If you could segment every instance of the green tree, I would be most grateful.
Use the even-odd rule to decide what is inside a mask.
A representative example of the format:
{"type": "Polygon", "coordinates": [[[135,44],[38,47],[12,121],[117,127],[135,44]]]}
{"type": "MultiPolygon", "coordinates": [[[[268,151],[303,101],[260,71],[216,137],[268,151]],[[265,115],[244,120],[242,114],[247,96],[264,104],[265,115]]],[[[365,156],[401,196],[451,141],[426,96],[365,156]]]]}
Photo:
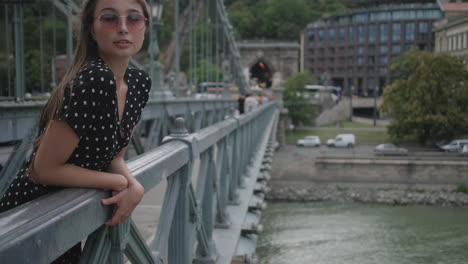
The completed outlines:
{"type": "Polygon", "coordinates": [[[287,1],[271,1],[271,3],[266,6],[263,15],[258,16],[260,23],[256,25],[261,28],[261,32],[268,38],[275,39],[299,39],[300,33],[310,21],[309,14],[309,9],[305,0],[291,0],[287,1]]]}
{"type": "Polygon", "coordinates": [[[306,72],[297,73],[288,79],[284,84],[285,92],[284,90],[283,98],[285,106],[288,110],[292,123],[296,126],[301,124],[305,124],[307,125],[312,124],[315,113],[315,108],[304,95],[307,93],[304,85],[310,84],[315,82],[313,77],[310,73],[306,72]]]}
{"type": "Polygon", "coordinates": [[[224,80],[223,79],[223,70],[219,67],[212,63],[206,60],[200,60],[197,65],[196,68],[192,69],[189,70],[187,76],[190,80],[191,76],[193,76],[197,79],[193,80],[192,81],[191,79],[192,83],[211,82],[216,81],[213,79],[217,76],[218,76],[220,81],[224,80]]]}
{"type": "Polygon", "coordinates": [[[460,58],[444,54],[435,54],[419,51],[412,51],[405,54],[390,67],[392,79],[392,83],[384,89],[381,110],[391,114],[392,121],[388,129],[388,133],[394,141],[400,141],[407,136],[416,136],[421,143],[434,143],[468,133],[468,72],[460,58]]]}
{"type": "Polygon", "coordinates": [[[244,39],[269,39],[298,40],[302,32],[308,23],[312,23],[324,15],[330,15],[342,12],[346,9],[345,0],[259,0],[255,1],[247,0],[236,0],[227,2],[229,17],[234,29],[237,38],[244,39]]]}

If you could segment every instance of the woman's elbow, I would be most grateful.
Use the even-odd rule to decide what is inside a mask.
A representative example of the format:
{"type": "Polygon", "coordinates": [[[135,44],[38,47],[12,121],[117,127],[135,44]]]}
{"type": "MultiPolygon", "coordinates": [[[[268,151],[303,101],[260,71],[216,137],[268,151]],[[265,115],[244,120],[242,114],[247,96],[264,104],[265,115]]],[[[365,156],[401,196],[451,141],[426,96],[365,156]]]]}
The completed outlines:
{"type": "Polygon", "coordinates": [[[33,161],[30,167],[29,168],[29,177],[31,181],[37,184],[46,184],[46,180],[45,177],[47,169],[48,168],[44,168],[44,166],[33,161]]]}

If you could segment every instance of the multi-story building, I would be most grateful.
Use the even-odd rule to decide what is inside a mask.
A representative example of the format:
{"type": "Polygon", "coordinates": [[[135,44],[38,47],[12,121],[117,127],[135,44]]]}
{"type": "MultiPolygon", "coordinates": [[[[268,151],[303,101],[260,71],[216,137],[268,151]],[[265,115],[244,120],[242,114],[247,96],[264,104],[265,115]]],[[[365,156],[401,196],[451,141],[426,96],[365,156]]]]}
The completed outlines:
{"type": "Polygon", "coordinates": [[[360,0],[361,4],[366,8],[357,9],[345,14],[324,17],[315,23],[309,24],[303,32],[301,39],[301,71],[309,70],[320,82],[342,87],[346,95],[352,90],[354,95],[371,96],[375,91],[380,94],[389,81],[389,66],[394,59],[403,53],[414,48],[430,51],[434,49],[433,23],[441,17],[441,11],[437,1],[420,0],[406,1],[401,0],[367,1],[360,0]]]}
{"type": "Polygon", "coordinates": [[[462,57],[466,67],[468,70],[468,3],[441,3],[441,7],[444,15],[444,18],[436,22],[434,27],[435,37],[435,53],[447,53],[454,56],[462,57]]]}

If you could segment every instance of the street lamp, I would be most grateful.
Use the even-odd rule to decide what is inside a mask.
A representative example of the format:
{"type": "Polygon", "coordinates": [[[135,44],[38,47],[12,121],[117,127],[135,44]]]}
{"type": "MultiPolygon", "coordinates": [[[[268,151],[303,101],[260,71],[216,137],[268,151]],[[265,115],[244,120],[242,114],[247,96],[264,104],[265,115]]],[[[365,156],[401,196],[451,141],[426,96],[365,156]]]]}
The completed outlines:
{"type": "Polygon", "coordinates": [[[160,52],[158,41],[157,32],[158,26],[162,25],[162,17],[164,5],[164,0],[150,0],[148,4],[149,4],[150,13],[149,38],[148,53],[150,57],[149,68],[150,74],[153,80],[152,85],[152,97],[158,99],[163,99],[174,98],[171,92],[167,90],[164,84],[164,79],[162,71],[162,65],[158,61],[159,56],[160,52]]]}
{"type": "Polygon", "coordinates": [[[153,20],[152,23],[159,25],[161,24],[163,9],[164,6],[162,0],[158,0],[156,1],[150,0],[149,6],[150,4],[151,19],[153,20]]]}

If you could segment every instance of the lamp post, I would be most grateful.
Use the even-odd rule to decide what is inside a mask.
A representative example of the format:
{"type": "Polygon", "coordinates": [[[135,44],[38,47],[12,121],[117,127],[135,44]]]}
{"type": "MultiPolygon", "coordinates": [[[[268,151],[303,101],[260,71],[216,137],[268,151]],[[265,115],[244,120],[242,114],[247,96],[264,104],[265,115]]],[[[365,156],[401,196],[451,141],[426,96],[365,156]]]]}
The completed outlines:
{"type": "Polygon", "coordinates": [[[167,90],[164,84],[164,80],[161,62],[160,64],[158,60],[160,52],[158,41],[157,32],[158,26],[162,25],[162,17],[164,5],[164,0],[150,0],[149,3],[150,15],[149,34],[149,38],[148,53],[150,57],[149,68],[150,75],[152,79],[152,90],[151,94],[153,98],[158,99],[165,99],[174,98],[173,94],[167,90]]]}

